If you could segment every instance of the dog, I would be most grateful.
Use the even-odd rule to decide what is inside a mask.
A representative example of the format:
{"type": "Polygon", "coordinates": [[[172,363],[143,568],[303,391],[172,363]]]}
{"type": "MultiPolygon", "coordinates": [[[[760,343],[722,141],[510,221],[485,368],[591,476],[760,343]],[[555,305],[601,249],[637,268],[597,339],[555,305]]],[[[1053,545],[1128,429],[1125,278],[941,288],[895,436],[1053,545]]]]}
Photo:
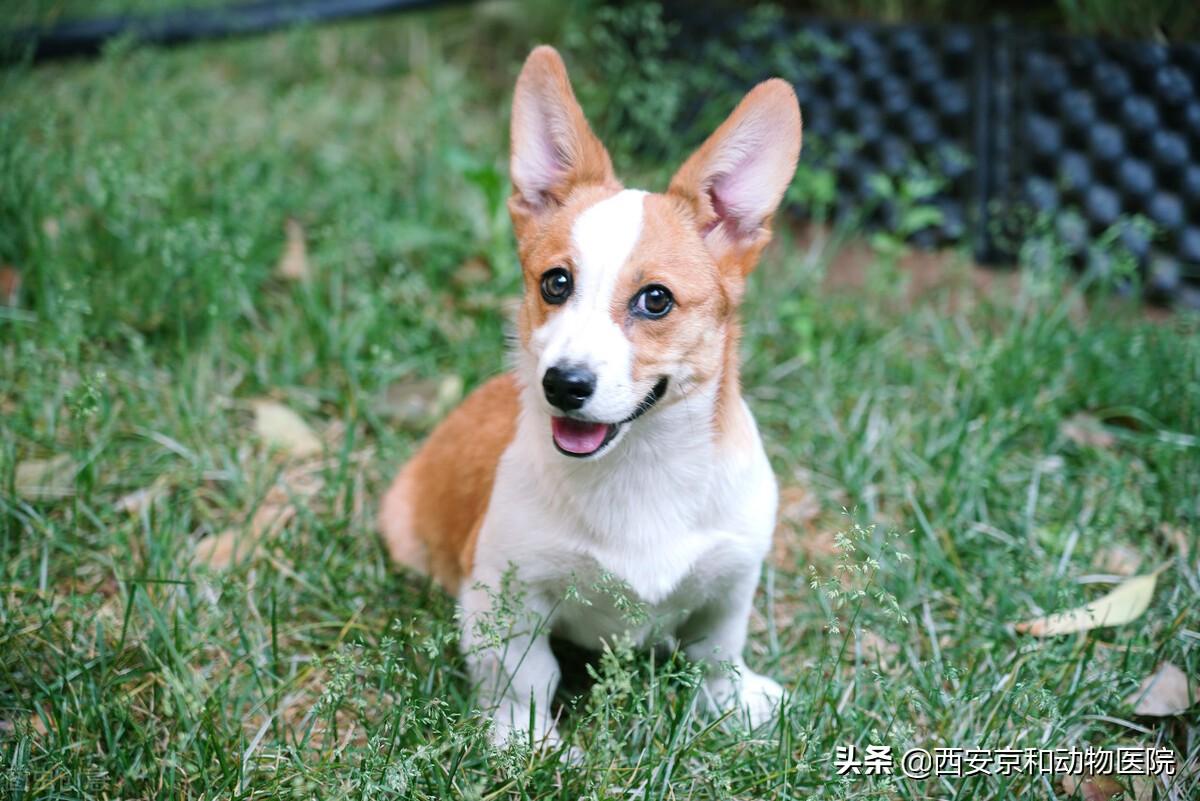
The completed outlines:
{"type": "Polygon", "coordinates": [[[551,633],[592,650],[624,636],[641,645],[672,641],[707,668],[703,696],[754,728],[774,718],[784,694],[779,683],[748,668],[742,656],[753,599],[775,524],[778,488],[739,382],[739,307],[748,277],[771,236],[771,220],[795,172],[801,145],[801,116],[794,90],[780,78],[761,82],[674,175],[665,194],[624,188],[576,100],[564,63],[553,47],[540,46],[528,56],[515,86],[511,117],[510,208],[524,282],[512,369],[480,386],[438,426],[397,476],[382,500],[379,523],[392,559],[431,576],[459,599],[463,649],[497,744],[518,736],[549,747],[561,742],[550,704],[561,674],[550,644],[551,633]],[[519,603],[500,633],[485,625],[502,590],[518,592],[519,603]],[[638,621],[626,613],[630,599],[645,612],[638,621]]]}

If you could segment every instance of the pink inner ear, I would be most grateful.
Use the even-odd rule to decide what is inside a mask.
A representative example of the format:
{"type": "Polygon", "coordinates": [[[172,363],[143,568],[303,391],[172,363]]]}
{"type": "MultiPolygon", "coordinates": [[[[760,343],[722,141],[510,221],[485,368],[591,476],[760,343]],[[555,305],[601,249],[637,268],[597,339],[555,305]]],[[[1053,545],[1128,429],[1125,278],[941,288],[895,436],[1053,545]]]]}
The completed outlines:
{"type": "Polygon", "coordinates": [[[556,106],[556,100],[534,91],[523,96],[520,106],[514,109],[514,121],[513,132],[515,144],[511,166],[513,183],[520,191],[526,204],[536,209],[541,209],[553,202],[555,189],[565,183],[570,171],[571,154],[564,139],[570,135],[562,118],[565,112],[556,106]]]}
{"type": "Polygon", "coordinates": [[[750,188],[745,186],[748,177],[753,175],[747,171],[740,171],[735,168],[730,174],[716,176],[707,190],[708,198],[715,216],[701,233],[706,236],[718,227],[723,227],[728,236],[739,239],[752,235],[761,223],[754,211],[746,208],[738,201],[745,196],[738,194],[750,188]]]}
{"type": "Polygon", "coordinates": [[[538,152],[536,157],[539,168],[536,185],[531,187],[536,194],[535,198],[531,199],[538,207],[548,206],[552,199],[551,190],[562,181],[566,174],[565,163],[562,150],[549,135],[539,137],[537,144],[538,152]]]}
{"type": "Polygon", "coordinates": [[[733,128],[721,133],[707,159],[705,188],[715,219],[703,233],[708,234],[719,227],[732,240],[751,240],[758,236],[763,225],[777,207],[794,172],[799,133],[798,126],[775,108],[759,103],[750,107],[733,128]]]}
{"type": "Polygon", "coordinates": [[[727,223],[728,213],[724,203],[717,192],[715,186],[710,185],[707,190],[708,198],[714,214],[714,218],[703,227],[701,231],[701,236],[707,236],[719,226],[727,223]]]}
{"type": "Polygon", "coordinates": [[[526,202],[537,208],[542,208],[552,202],[552,190],[564,180],[567,173],[566,158],[560,145],[545,131],[540,131],[530,143],[530,149],[518,155],[521,160],[522,173],[520,177],[524,179],[523,191],[526,202]]]}

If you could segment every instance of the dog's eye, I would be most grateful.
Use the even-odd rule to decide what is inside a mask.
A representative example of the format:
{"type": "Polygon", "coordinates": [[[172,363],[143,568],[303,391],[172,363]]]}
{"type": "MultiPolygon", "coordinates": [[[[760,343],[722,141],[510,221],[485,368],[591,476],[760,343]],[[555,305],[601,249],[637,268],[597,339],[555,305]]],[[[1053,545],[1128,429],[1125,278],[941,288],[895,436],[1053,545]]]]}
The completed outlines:
{"type": "Polygon", "coordinates": [[[545,272],[541,279],[541,293],[544,300],[549,304],[556,305],[563,303],[570,296],[573,286],[573,281],[570,273],[562,267],[555,267],[545,272]]]}
{"type": "Polygon", "coordinates": [[[641,290],[635,297],[633,303],[633,309],[642,316],[655,319],[665,316],[673,306],[673,297],[668,289],[660,285],[650,285],[641,290]]]}

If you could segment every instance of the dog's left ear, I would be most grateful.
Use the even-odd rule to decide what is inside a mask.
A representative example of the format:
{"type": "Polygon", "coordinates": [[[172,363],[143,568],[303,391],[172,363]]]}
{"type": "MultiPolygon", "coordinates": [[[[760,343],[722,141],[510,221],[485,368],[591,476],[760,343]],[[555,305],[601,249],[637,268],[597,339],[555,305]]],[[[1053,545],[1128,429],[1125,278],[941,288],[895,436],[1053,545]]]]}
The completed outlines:
{"type": "Polygon", "coordinates": [[[760,84],[750,91],[729,117],[682,166],[672,179],[668,192],[682,199],[692,208],[702,237],[719,264],[745,276],[754,269],[761,251],[769,240],[771,219],[794,175],[801,146],[802,126],[798,101],[790,84],[780,79],[771,79],[760,84]]]}

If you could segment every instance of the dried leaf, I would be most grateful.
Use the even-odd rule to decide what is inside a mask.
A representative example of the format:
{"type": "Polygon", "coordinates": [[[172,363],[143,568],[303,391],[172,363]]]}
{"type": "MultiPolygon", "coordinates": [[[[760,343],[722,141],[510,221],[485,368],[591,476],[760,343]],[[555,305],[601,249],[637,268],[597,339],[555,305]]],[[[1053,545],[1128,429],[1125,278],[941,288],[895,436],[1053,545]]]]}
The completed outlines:
{"type": "Polygon", "coordinates": [[[322,448],[318,438],[300,416],[286,406],[270,400],[253,401],[255,416],[255,430],[266,444],[283,450],[293,456],[300,457],[312,455],[321,452],[322,448]]]}
{"type": "Polygon", "coordinates": [[[1120,795],[1124,792],[1123,786],[1110,776],[1083,776],[1067,775],[1062,778],[1062,788],[1068,797],[1082,799],[1086,801],[1107,801],[1120,795]]]}
{"type": "Polygon", "coordinates": [[[1130,794],[1134,801],[1182,801],[1196,797],[1196,791],[1200,789],[1200,761],[1194,755],[1192,759],[1185,760],[1176,751],[1173,763],[1175,769],[1171,772],[1165,772],[1155,775],[1134,775],[1129,778],[1130,794]]]}
{"type": "Polygon", "coordinates": [[[1135,714],[1157,717],[1165,717],[1181,714],[1191,707],[1200,695],[1200,685],[1188,678],[1181,669],[1169,662],[1163,661],[1155,672],[1144,679],[1137,691],[1125,699],[1125,703],[1133,706],[1135,714]]]}
{"type": "Polygon", "coordinates": [[[1123,576],[1135,575],[1142,562],[1142,555],[1135,549],[1128,545],[1122,544],[1117,544],[1110,547],[1103,549],[1097,554],[1095,562],[1101,569],[1108,573],[1123,576]]]}
{"type": "Polygon", "coordinates": [[[1161,537],[1168,543],[1177,549],[1181,558],[1186,561],[1190,558],[1191,550],[1189,543],[1189,536],[1181,528],[1164,523],[1160,525],[1158,530],[1161,537]]]}
{"type": "Polygon", "coordinates": [[[218,570],[254,558],[265,540],[277,536],[298,513],[294,501],[298,499],[310,499],[317,495],[323,487],[323,481],[317,472],[298,464],[284,471],[279,484],[271,488],[245,524],[231,527],[201,540],[194,549],[193,564],[205,564],[218,570]]]}
{"type": "Polygon", "coordinates": [[[1085,413],[1078,413],[1062,422],[1060,429],[1063,436],[1080,446],[1104,449],[1113,447],[1117,442],[1114,435],[1104,428],[1102,423],[1096,418],[1085,413]]]}
{"type": "Polygon", "coordinates": [[[461,399],[463,392],[463,382],[460,376],[451,374],[438,379],[408,379],[393,383],[387,388],[384,400],[378,411],[384,416],[405,424],[422,425],[442,415],[461,399]]]}
{"type": "Polygon", "coordinates": [[[295,507],[290,504],[273,501],[269,497],[259,507],[245,526],[229,528],[217,534],[201,539],[195,550],[192,564],[206,564],[215,569],[224,569],[233,564],[248,560],[256,554],[263,539],[278,533],[296,514],[295,507]]]}
{"type": "Polygon", "coordinates": [[[20,292],[22,280],[21,272],[12,265],[0,266],[0,305],[14,307],[19,305],[20,292]]]}
{"type": "MultiPolygon", "coordinates": [[[[1158,782],[1156,777],[1147,775],[1136,775],[1131,778],[1131,788],[1134,801],[1152,801],[1155,797],[1155,789],[1158,782]]],[[[1161,793],[1159,797],[1165,797],[1161,793]]]]}
{"type": "Polygon", "coordinates": [[[1016,631],[1039,637],[1053,636],[1086,631],[1101,627],[1121,625],[1135,620],[1145,612],[1149,605],[1153,595],[1159,570],[1149,574],[1128,579],[1106,595],[1086,605],[1062,612],[1015,624],[1016,631]]]}
{"type": "Polygon", "coordinates": [[[114,505],[115,511],[126,512],[135,515],[140,514],[151,506],[156,495],[152,487],[147,487],[128,493],[117,500],[114,505]]]}
{"type": "Polygon", "coordinates": [[[199,565],[205,564],[215,569],[225,569],[236,560],[239,555],[254,550],[254,544],[247,544],[244,548],[242,538],[236,529],[230,528],[219,533],[205,537],[197,543],[193,557],[193,564],[199,565]]]}
{"type": "Polygon", "coordinates": [[[114,505],[115,510],[135,515],[140,514],[147,509],[159,498],[164,494],[167,488],[167,482],[160,476],[148,486],[128,493],[119,498],[114,505]]]}
{"type": "Polygon", "coordinates": [[[15,474],[15,489],[18,496],[30,500],[42,500],[66,497],[74,494],[74,483],[77,470],[72,458],[66,454],[60,454],[49,459],[41,460],[26,460],[17,464],[15,474]]]}
{"type": "Polygon", "coordinates": [[[289,218],[286,223],[286,243],[284,251],[276,268],[276,275],[285,280],[301,282],[309,280],[310,272],[304,227],[296,220],[289,218]]]}

